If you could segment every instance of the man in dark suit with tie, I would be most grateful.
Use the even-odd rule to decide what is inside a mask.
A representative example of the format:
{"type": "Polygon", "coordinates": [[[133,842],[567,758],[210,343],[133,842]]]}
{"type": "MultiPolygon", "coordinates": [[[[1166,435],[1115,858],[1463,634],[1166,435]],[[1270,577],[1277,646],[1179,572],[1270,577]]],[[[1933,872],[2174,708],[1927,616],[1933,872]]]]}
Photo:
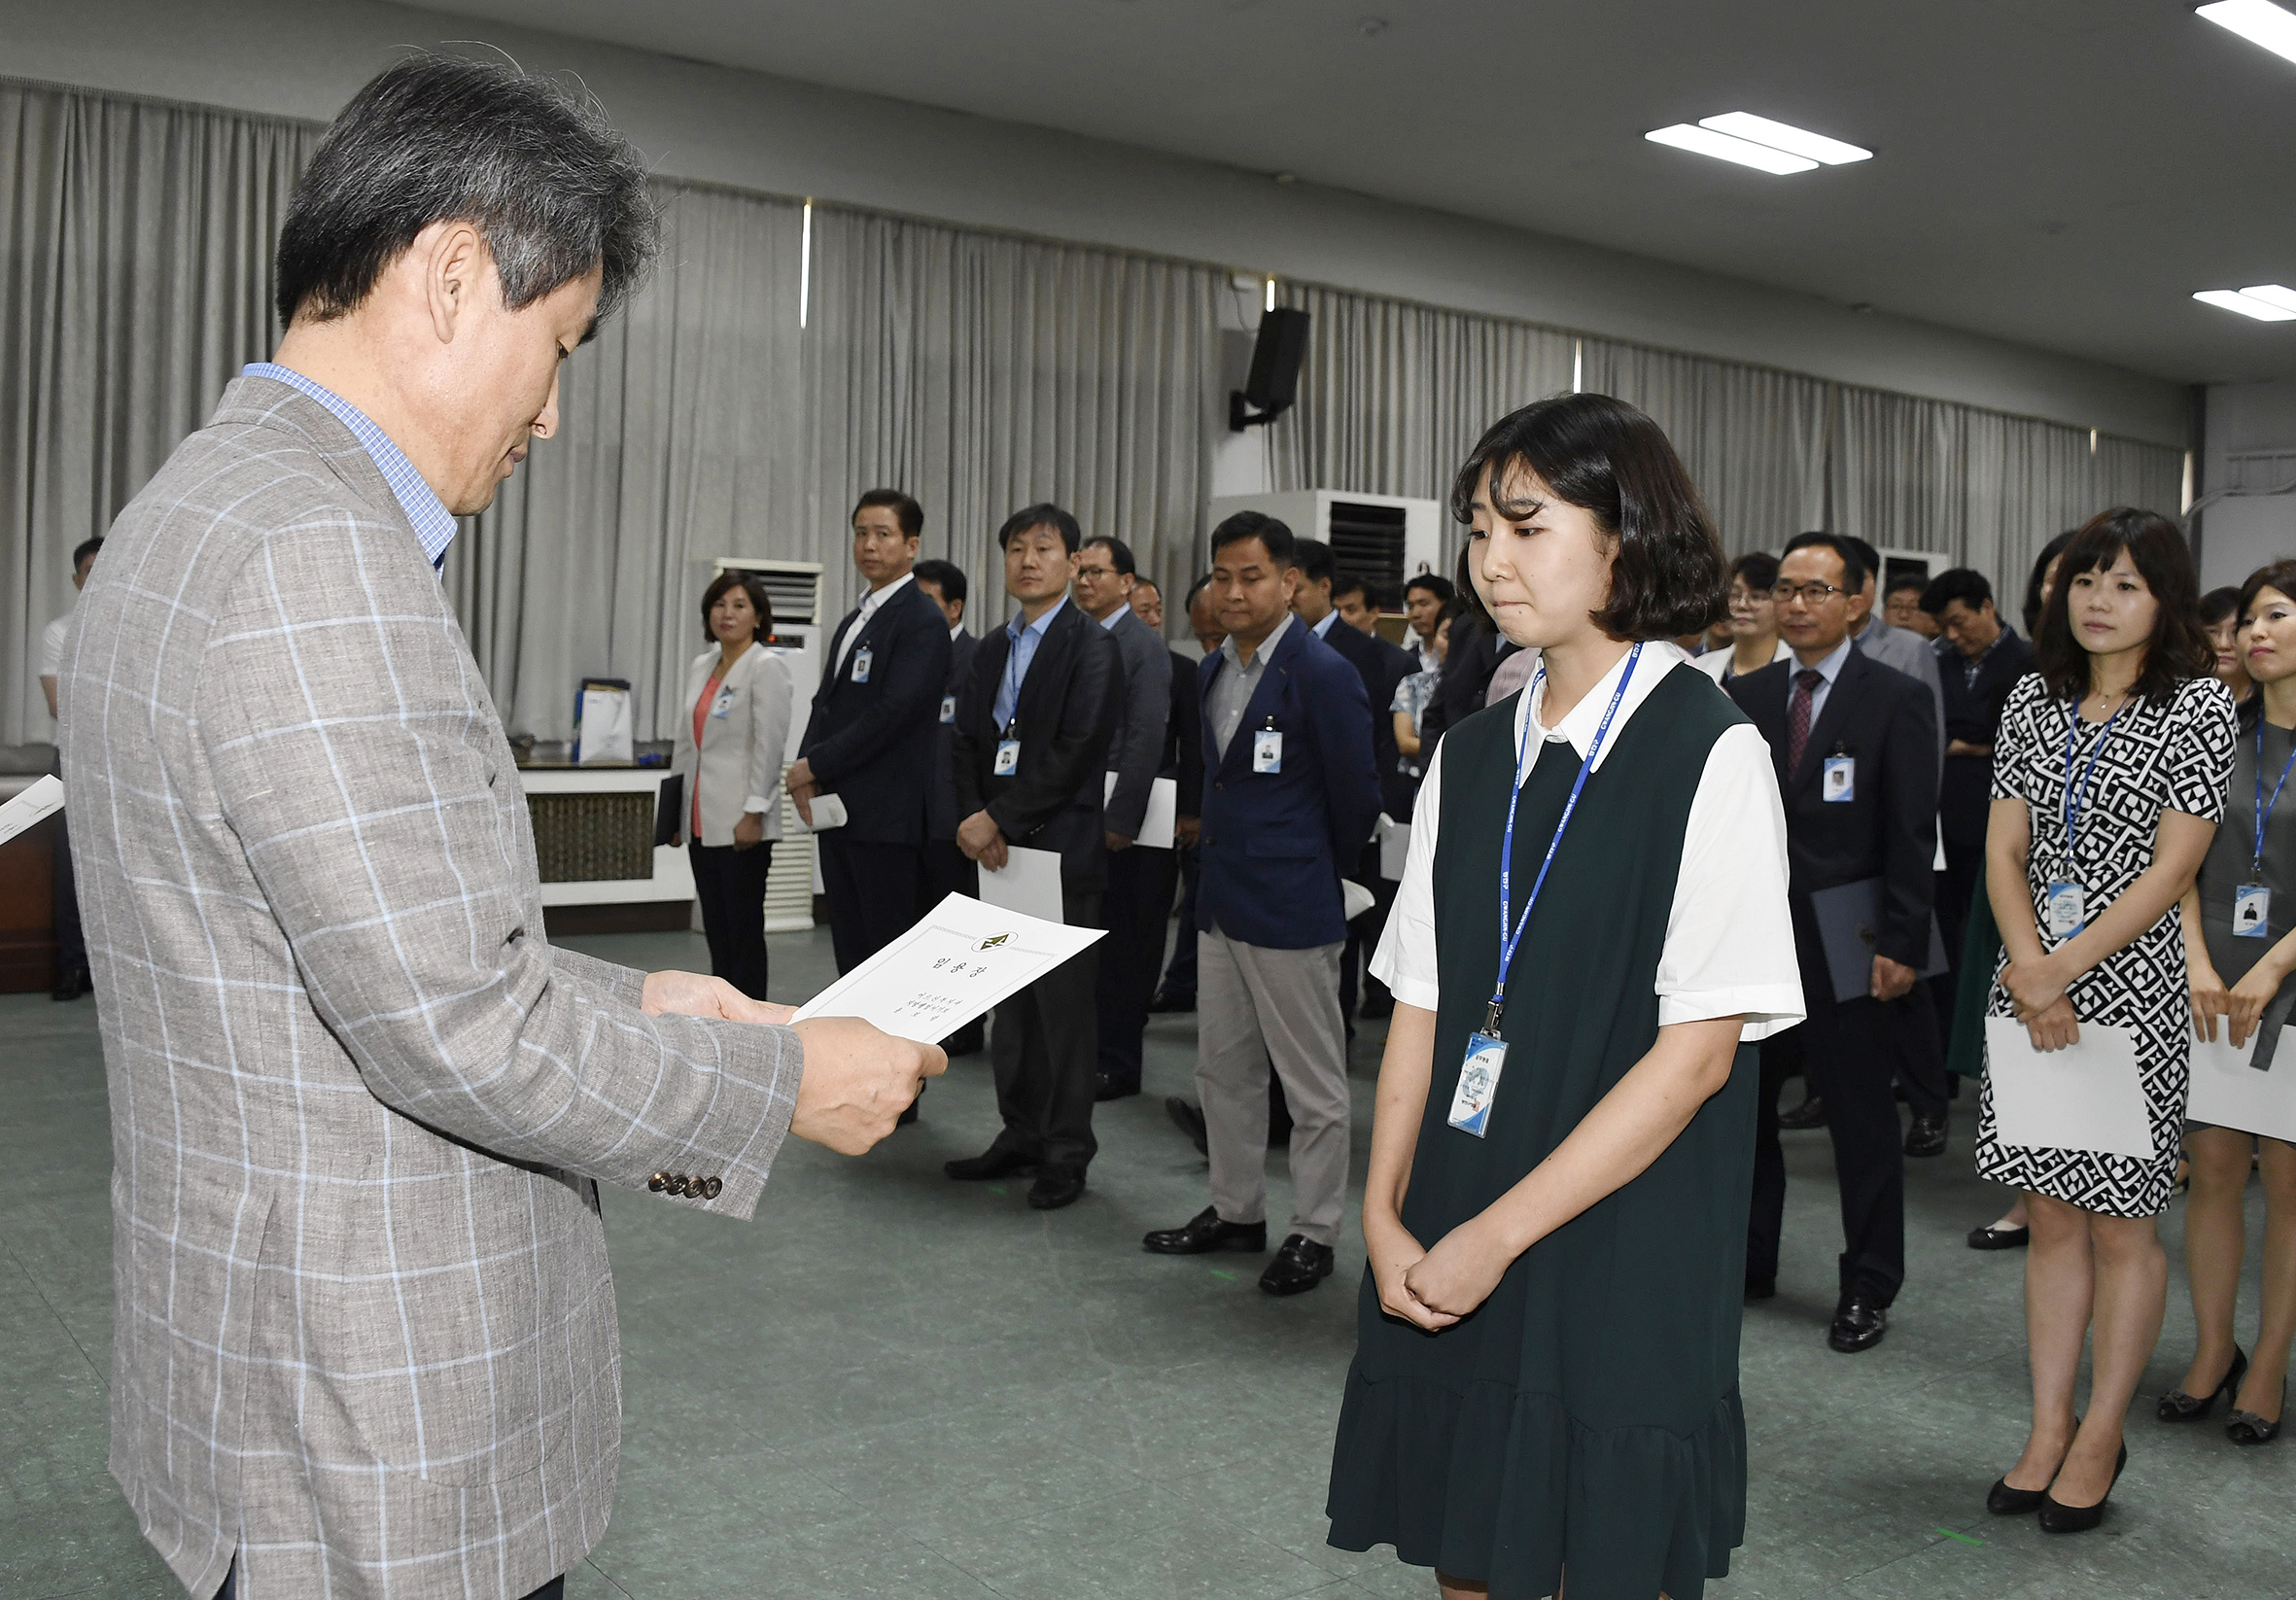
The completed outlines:
{"type": "MultiPolygon", "coordinates": [[[[954,741],[957,704],[969,676],[979,640],[962,627],[969,586],[963,571],[951,562],[936,558],[919,562],[914,569],[914,581],[940,609],[948,624],[952,654],[935,731],[935,783],[928,798],[926,831],[917,913],[921,918],[951,893],[978,896],[978,868],[957,845],[956,833],[958,820],[953,778],[954,741]]],[[[985,1022],[977,1019],[940,1043],[951,1058],[977,1053],[985,1043],[985,1022]]]]}
{"type": "MultiPolygon", "coordinates": [[[[1382,808],[1391,810],[1391,786],[1402,782],[1391,707],[1398,683],[1417,669],[1412,657],[1391,643],[1346,624],[1334,599],[1339,581],[1331,546],[1317,539],[1296,539],[1301,579],[1293,609],[1305,624],[1355,669],[1367,694],[1371,745],[1380,781],[1382,808]]],[[[1379,876],[1378,844],[1374,837],[1342,862],[1342,873],[1374,892],[1374,905],[1350,922],[1341,959],[1339,982],[1340,1005],[1348,1036],[1352,1037],[1361,965],[1377,944],[1397,886],[1379,876]]],[[[1382,984],[1362,973],[1366,1017],[1385,1016],[1392,1012],[1392,1000],[1382,984]]],[[[1351,587],[1360,596],[1362,583],[1355,578],[1351,587]]]]}
{"type": "Polygon", "coordinates": [[[1994,747],[2006,697],[2033,663],[2033,646],[1999,617],[1988,578],[1972,569],[1951,569],[1931,579],[1921,598],[1921,609],[1937,620],[1942,636],[1936,650],[1941,673],[1947,743],[1939,801],[1939,822],[1946,864],[1936,913],[1953,971],[1939,986],[1940,1021],[1949,1029],[1968,912],[1982,880],[1994,747]]]}
{"type": "Polygon", "coordinates": [[[1144,1248],[1166,1255],[1266,1249],[1266,1160],[1270,1065],[1282,1082],[1294,1121],[1289,1146],[1294,1200],[1292,1228],[1259,1284],[1279,1297],[1308,1291],[1330,1273],[1342,1222],[1351,1133],[1344,1042],[1337,996],[1338,959],[1346,935],[1339,878],[1357,858],[1377,816],[1378,796],[1362,681],[1350,665],[1289,611],[1300,580],[1290,530],[1263,513],[1241,511],[1212,533],[1213,592],[1229,637],[1199,668],[1206,765],[1200,834],[1199,1080],[1211,1170],[1212,1204],[1183,1226],[1146,1235],[1144,1248]]]}
{"type": "Polygon", "coordinates": [[[914,923],[934,772],[934,729],[952,654],[947,617],[912,580],[923,518],[917,501],[897,490],[874,489],[862,494],[852,513],[854,562],[870,591],[833,633],[800,753],[785,782],[801,817],[811,825],[815,797],[835,794],[847,811],[844,824],[817,835],[838,970],[849,972],[914,923]]]}
{"type": "Polygon", "coordinates": [[[1724,687],[1772,746],[1790,838],[1790,895],[1807,1014],[1804,1025],[1765,1042],[1747,1274],[1750,1299],[1773,1292],[1786,1181],[1776,1117],[1778,1089],[1796,1061],[1827,1105],[1845,1234],[1830,1347],[1850,1354],[1878,1344],[1903,1275],[1903,1160],[1882,1006],[1908,993],[1931,954],[1936,775],[1934,713],[1925,685],[1854,648],[1850,630],[1866,606],[1861,561],[1846,539],[1805,537],[1782,561],[1777,586],[1779,626],[1793,658],[1731,679],[1724,687]],[[1879,879],[1880,914],[1873,955],[1853,997],[1838,1002],[1812,896],[1825,889],[1879,879]]]}
{"type": "MultiPolygon", "coordinates": [[[[1110,742],[1123,717],[1124,675],[1116,641],[1067,597],[1082,538],[1074,517],[1057,505],[1039,504],[1016,512],[999,532],[1008,592],[1021,608],[1008,624],[983,641],[957,713],[954,769],[960,849],[987,871],[1002,870],[1012,845],[1055,852],[1061,856],[1061,920],[1071,926],[1098,926],[1107,861],[1103,815],[1104,769],[1110,742]]],[[[949,1177],[973,1182],[1034,1172],[1026,1203],[1037,1209],[1062,1208],[1081,1197],[1096,1143],[1091,1129],[1099,1040],[1095,1003],[1097,951],[1088,949],[996,1007],[991,1049],[1003,1128],[984,1155],[946,1163],[949,1177]]]]}

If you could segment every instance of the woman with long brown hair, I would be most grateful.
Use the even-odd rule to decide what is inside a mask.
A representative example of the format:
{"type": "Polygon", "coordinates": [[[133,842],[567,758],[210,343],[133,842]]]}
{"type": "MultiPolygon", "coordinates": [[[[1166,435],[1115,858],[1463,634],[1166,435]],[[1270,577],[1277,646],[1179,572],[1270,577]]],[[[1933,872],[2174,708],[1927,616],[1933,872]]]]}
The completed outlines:
{"type": "Polygon", "coordinates": [[[2036,1512],[2046,1532],[2093,1529],[2126,1456],[2122,1422],[2162,1326],[2168,1268],[2154,1221],[2169,1203],[2187,1096],[2191,1017],[2178,901],[2199,867],[2224,809],[2235,736],[2234,710],[2199,626],[2194,564],[2179,530],[2159,514],[2120,507],[2090,521],[2068,547],[2037,631],[2035,672],[2015,689],[2000,720],[1987,845],[1987,887],[2005,949],[1989,1014],[2022,1023],[2035,1051],[2066,1049],[2087,1029],[2126,1029],[2134,1046],[2147,1116],[2146,1155],[2003,1141],[1998,1113],[2004,1061],[1989,1060],[1977,1146],[1978,1171],[2024,1194],[2032,1220],[2026,1299],[2034,1413],[2026,1448],[1987,1497],[1996,1515],[2036,1512]],[[2086,1415],[2076,1413],[2075,1393],[2084,1341],[2094,1335],[2093,1377],[2086,1415]]]}

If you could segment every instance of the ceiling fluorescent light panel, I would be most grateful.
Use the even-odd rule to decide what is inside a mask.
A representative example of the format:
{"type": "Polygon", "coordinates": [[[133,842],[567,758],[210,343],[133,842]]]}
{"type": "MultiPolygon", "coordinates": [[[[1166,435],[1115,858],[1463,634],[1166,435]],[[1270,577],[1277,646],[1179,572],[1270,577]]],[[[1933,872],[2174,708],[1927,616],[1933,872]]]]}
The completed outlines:
{"type": "Polygon", "coordinates": [[[2296,316],[2296,290],[2278,284],[2265,285],[2244,287],[2239,292],[2244,296],[2270,304],[2296,316]]]}
{"type": "Polygon", "coordinates": [[[1766,118],[1743,112],[1734,112],[1700,120],[1700,127],[1763,145],[1826,165],[1841,165],[1872,158],[1871,151],[1766,118]]]}
{"type": "Polygon", "coordinates": [[[1647,132],[1646,140],[1732,162],[1778,175],[1813,171],[1821,162],[1702,126],[1676,124],[1647,132]]]}
{"type": "Polygon", "coordinates": [[[2296,308],[2285,307],[2243,292],[2224,290],[2196,292],[2193,297],[2201,302],[2261,321],[2272,322],[2296,320],[2296,308]]]}
{"type": "Polygon", "coordinates": [[[2198,8],[2197,15],[2274,53],[2296,61],[2296,16],[2271,0],[2217,0],[2198,8]]]}

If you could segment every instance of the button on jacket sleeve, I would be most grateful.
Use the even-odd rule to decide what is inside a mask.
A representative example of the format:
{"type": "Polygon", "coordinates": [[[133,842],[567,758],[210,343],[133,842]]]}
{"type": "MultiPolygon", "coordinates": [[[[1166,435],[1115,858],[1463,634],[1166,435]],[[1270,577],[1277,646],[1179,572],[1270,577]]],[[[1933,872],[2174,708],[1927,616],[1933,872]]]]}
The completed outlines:
{"type": "Polygon", "coordinates": [[[644,1014],[633,1005],[638,975],[607,978],[602,963],[564,956],[546,943],[522,886],[534,882],[533,848],[518,807],[507,825],[496,791],[518,781],[496,730],[471,715],[485,692],[444,669],[438,619],[406,611],[362,584],[360,537],[349,530],[315,528],[257,547],[237,574],[211,635],[198,701],[199,729],[222,810],[293,953],[313,1005],[377,1098],[404,1115],[498,1155],[640,1188],[662,1168],[721,1176],[719,1210],[748,1215],[790,1117],[803,1060],[793,1032],[644,1014]]]}

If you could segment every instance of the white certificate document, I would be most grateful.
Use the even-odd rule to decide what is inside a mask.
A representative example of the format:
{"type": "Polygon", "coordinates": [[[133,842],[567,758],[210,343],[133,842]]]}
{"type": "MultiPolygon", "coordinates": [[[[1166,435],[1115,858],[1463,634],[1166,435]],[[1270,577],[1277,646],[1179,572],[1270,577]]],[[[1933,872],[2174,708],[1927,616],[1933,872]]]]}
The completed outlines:
{"type": "Polygon", "coordinates": [[[1376,833],[1379,844],[1379,874],[1382,879],[1400,883],[1405,874],[1411,831],[1410,823],[1397,821],[1382,812],[1376,833]]]}
{"type": "Polygon", "coordinates": [[[1061,923],[1063,916],[1061,878],[1061,858],[1058,852],[1008,845],[1006,867],[993,873],[984,867],[979,873],[980,898],[984,903],[1055,924],[1061,923]]]}
{"type": "Polygon", "coordinates": [[[953,893],[905,933],[821,991],[796,1012],[796,1020],[827,1016],[859,1018],[895,1036],[931,1044],[955,1031],[1105,936],[1100,930],[1036,920],[953,893]]]}
{"type": "Polygon", "coordinates": [[[2027,1026],[2014,1018],[1985,1018],[1988,1075],[2000,1142],[2017,1147],[2103,1152],[2147,1161],[2157,1158],[2132,1031],[2127,1028],[2080,1023],[2077,1043],[2064,1050],[2045,1053],[2034,1050],[2027,1026]]]}
{"type": "Polygon", "coordinates": [[[818,832],[845,826],[849,819],[848,811],[841,797],[834,794],[818,794],[809,802],[813,819],[807,825],[809,831],[818,832]]]}
{"type": "MultiPolygon", "coordinates": [[[[1133,840],[1134,846],[1171,850],[1175,845],[1176,781],[1168,778],[1157,778],[1152,781],[1151,790],[1140,830],[1133,840]]],[[[1115,772],[1105,775],[1103,802],[1112,796],[1117,779],[1115,772]]]]}
{"type": "Polygon", "coordinates": [[[2249,1063],[2257,1035],[2237,1049],[2229,1043],[2229,1026],[2219,1017],[2216,1042],[2195,1040],[2192,1046],[2189,1115],[2195,1121],[2296,1143],[2296,1052],[2284,1029],[2271,1070],[2257,1071],[2249,1063]]]}
{"type": "Polygon", "coordinates": [[[63,807],[64,791],[60,783],[53,775],[43,775],[19,793],[0,806],[0,843],[4,843],[63,807]]]}

